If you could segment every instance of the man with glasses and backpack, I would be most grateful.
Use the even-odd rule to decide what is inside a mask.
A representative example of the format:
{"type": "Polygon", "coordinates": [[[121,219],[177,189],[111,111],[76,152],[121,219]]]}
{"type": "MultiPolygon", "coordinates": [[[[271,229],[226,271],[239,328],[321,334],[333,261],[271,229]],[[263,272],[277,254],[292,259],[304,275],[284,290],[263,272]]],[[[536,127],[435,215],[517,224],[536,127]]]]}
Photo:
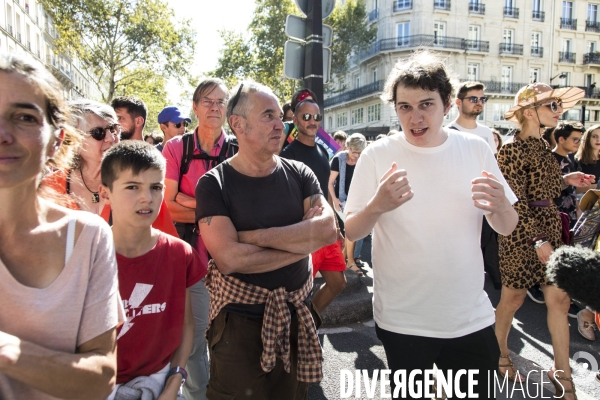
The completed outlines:
{"type": "Polygon", "coordinates": [[[493,152],[496,153],[497,149],[494,140],[493,134],[490,128],[477,122],[478,116],[483,113],[485,104],[488,99],[484,94],[485,87],[481,82],[469,81],[461,84],[458,89],[457,97],[455,103],[459,112],[458,118],[446,126],[447,128],[475,134],[488,142],[493,152]]]}

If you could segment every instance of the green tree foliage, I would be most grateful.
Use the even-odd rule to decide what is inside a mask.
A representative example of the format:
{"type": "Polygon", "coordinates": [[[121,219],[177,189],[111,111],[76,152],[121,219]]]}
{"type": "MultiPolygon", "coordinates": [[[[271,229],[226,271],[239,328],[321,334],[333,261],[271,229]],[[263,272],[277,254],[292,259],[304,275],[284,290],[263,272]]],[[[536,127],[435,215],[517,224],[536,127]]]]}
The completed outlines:
{"type": "Polygon", "coordinates": [[[194,34],[189,21],[174,21],[169,16],[174,15],[172,10],[164,0],[41,0],[42,5],[48,10],[58,31],[59,37],[55,43],[56,50],[77,56],[85,68],[93,72],[96,79],[95,83],[102,95],[102,101],[109,102],[118,94],[128,93],[142,97],[142,93],[166,95],[164,86],[167,77],[175,77],[181,79],[189,75],[184,61],[194,55],[194,34]],[[136,94],[134,88],[141,91],[136,94]]]}
{"type": "Polygon", "coordinates": [[[333,28],[332,51],[332,59],[331,68],[333,73],[337,74],[341,74],[347,71],[349,64],[348,59],[351,54],[356,54],[365,49],[377,39],[377,27],[368,23],[365,2],[357,0],[347,0],[344,5],[338,4],[331,14],[324,22],[333,28]]]}
{"type": "Polygon", "coordinates": [[[218,32],[226,45],[221,49],[217,67],[210,75],[223,79],[229,88],[235,86],[239,80],[248,77],[255,77],[255,61],[251,51],[250,45],[244,39],[242,34],[236,33],[233,31],[223,30],[218,32]]]}

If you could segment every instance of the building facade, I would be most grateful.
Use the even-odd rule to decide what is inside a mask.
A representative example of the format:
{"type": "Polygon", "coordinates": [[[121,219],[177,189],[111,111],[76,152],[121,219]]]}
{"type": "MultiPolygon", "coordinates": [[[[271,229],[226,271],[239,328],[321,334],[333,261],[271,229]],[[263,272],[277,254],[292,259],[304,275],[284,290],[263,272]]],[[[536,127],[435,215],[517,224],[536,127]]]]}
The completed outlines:
{"type": "Polygon", "coordinates": [[[0,0],[0,52],[26,54],[31,57],[51,71],[61,84],[65,99],[72,99],[84,97],[99,100],[101,96],[87,71],[83,69],[78,61],[64,54],[57,53],[54,49],[53,43],[57,35],[51,19],[38,1],[34,0],[0,0]]]}
{"type": "MultiPolygon", "coordinates": [[[[362,132],[372,139],[378,134],[399,128],[394,110],[379,99],[385,79],[397,61],[407,57],[419,47],[427,48],[441,55],[460,81],[477,80],[486,84],[486,95],[490,97],[478,122],[505,132],[514,127],[513,123],[504,120],[503,115],[512,105],[515,93],[523,86],[533,81],[549,83],[554,86],[578,86],[586,89],[586,98],[562,117],[579,121],[584,114],[586,127],[600,122],[600,92],[596,85],[596,79],[600,79],[600,21],[598,12],[600,0],[578,1],[546,0],[506,0],[493,2],[488,0],[362,0],[366,5],[369,23],[377,25],[378,39],[365,51],[352,55],[348,72],[332,78],[325,101],[325,129],[331,132],[341,129],[347,132],[362,132]]],[[[457,110],[454,106],[447,117],[448,123],[456,117],[457,110]]]]}

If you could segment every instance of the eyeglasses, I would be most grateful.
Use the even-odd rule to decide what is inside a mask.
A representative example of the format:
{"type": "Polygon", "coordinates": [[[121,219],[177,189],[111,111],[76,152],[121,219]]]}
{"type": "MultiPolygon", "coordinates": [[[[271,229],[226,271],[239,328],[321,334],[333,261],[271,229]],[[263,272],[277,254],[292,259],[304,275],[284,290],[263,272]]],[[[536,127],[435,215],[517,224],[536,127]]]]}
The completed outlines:
{"type": "Polygon", "coordinates": [[[188,126],[188,122],[186,121],[182,121],[178,123],[174,123],[170,122],[178,129],[181,128],[182,124],[185,128],[186,127],[188,126]]]}
{"type": "Polygon", "coordinates": [[[215,99],[203,98],[200,100],[200,104],[204,107],[208,107],[207,108],[211,107],[216,104],[219,108],[221,108],[225,107],[227,103],[227,99],[215,99]]]}
{"type": "Polygon", "coordinates": [[[470,96],[462,99],[463,100],[467,99],[472,103],[476,104],[480,101],[483,105],[484,104],[488,101],[488,97],[484,96],[479,98],[475,96],[470,96]]]}
{"type": "Polygon", "coordinates": [[[322,115],[318,113],[314,114],[306,113],[301,115],[302,120],[306,121],[310,121],[311,117],[317,122],[322,120],[322,115]]]}
{"type": "Polygon", "coordinates": [[[106,136],[106,132],[109,131],[112,136],[117,135],[121,133],[121,128],[119,124],[113,124],[106,127],[98,127],[94,128],[87,132],[91,135],[91,137],[94,139],[98,141],[102,141],[104,140],[106,136]]]}
{"type": "Polygon", "coordinates": [[[581,142],[581,138],[572,138],[574,144],[579,144],[581,142]]]}
{"type": "Polygon", "coordinates": [[[558,112],[558,108],[561,107],[562,109],[562,100],[560,99],[554,99],[554,100],[534,106],[535,108],[545,106],[550,108],[553,113],[557,113],[558,112]]]}
{"type": "Polygon", "coordinates": [[[233,114],[236,106],[237,106],[238,102],[242,92],[243,84],[244,83],[240,83],[240,86],[237,92],[232,101],[231,114],[233,114]]]}

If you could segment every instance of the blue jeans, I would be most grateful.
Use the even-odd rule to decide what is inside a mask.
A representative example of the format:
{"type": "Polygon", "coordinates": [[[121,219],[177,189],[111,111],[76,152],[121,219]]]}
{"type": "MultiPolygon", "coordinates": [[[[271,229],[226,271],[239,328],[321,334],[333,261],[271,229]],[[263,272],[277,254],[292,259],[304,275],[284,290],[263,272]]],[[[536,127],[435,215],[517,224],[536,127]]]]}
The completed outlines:
{"type": "Polygon", "coordinates": [[[365,238],[364,238],[357,240],[355,243],[354,253],[353,256],[355,260],[361,258],[361,253],[363,242],[365,238]]]}

